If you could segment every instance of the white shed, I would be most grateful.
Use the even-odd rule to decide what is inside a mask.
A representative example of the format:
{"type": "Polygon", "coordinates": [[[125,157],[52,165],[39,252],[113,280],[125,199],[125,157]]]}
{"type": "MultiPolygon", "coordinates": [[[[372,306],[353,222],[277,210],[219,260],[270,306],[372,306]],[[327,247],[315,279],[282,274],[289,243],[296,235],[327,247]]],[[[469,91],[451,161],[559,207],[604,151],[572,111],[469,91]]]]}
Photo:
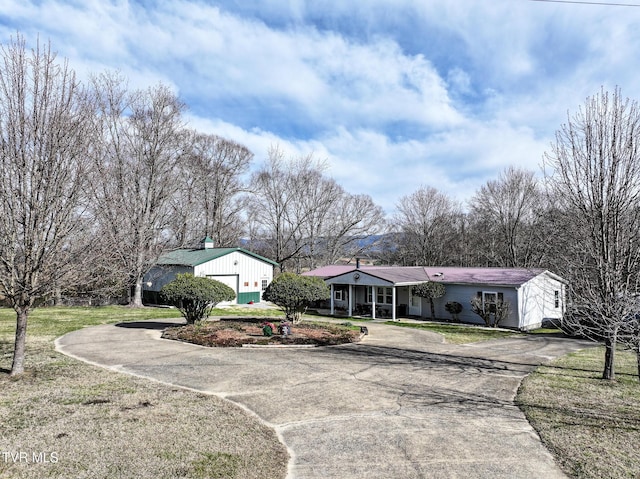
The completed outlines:
{"type": "Polygon", "coordinates": [[[484,308],[498,301],[508,302],[511,307],[510,316],[499,325],[524,330],[539,328],[546,320],[560,320],[563,314],[566,283],[562,278],[546,270],[522,268],[485,268],[368,266],[356,267],[345,265],[334,265],[317,269],[303,274],[323,278],[331,288],[331,312],[342,311],[349,316],[362,313],[395,319],[399,316],[431,317],[429,300],[412,295],[412,286],[427,281],[440,282],[446,287],[444,296],[434,300],[436,318],[445,319],[451,318],[444,305],[451,300],[460,303],[463,307],[458,320],[465,322],[483,324],[482,319],[471,310],[471,298],[481,298],[484,308]]]}
{"type": "Polygon", "coordinates": [[[159,292],[164,285],[174,280],[178,273],[190,273],[194,275],[214,279],[230,286],[236,293],[234,304],[244,304],[260,302],[262,293],[272,281],[274,268],[278,263],[241,248],[213,248],[208,238],[204,240],[200,249],[178,249],[167,253],[161,256],[154,267],[144,277],[143,283],[145,302],[159,303],[159,292]]]}

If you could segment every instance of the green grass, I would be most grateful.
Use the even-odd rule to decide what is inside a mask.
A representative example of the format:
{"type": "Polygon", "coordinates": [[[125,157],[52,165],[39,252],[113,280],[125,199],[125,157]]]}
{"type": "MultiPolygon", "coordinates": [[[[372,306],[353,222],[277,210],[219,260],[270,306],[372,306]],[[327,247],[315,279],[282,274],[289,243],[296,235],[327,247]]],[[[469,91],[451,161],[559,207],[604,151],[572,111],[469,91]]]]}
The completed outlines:
{"type": "Polygon", "coordinates": [[[600,347],[587,349],[565,356],[539,368],[524,380],[518,392],[516,401],[545,444],[554,455],[567,474],[579,478],[640,478],[640,385],[637,374],[636,356],[628,351],[618,351],[616,355],[616,381],[606,381],[601,379],[604,357],[604,349],[600,347]]]}
{"type": "Polygon", "coordinates": [[[424,323],[402,322],[388,321],[384,324],[425,330],[444,335],[445,342],[453,344],[463,344],[510,337],[519,334],[523,334],[517,332],[470,326],[436,323],[424,323]]]}
{"type": "MultiPolygon", "coordinates": [[[[29,315],[27,330],[29,335],[36,336],[57,337],[86,326],[90,326],[127,321],[168,318],[179,318],[180,314],[179,310],[168,308],[131,308],[124,306],[103,306],[99,307],[56,307],[36,308],[29,315]]],[[[16,312],[9,308],[0,308],[0,337],[15,333],[16,312]]]]}
{"type": "Polygon", "coordinates": [[[0,416],[2,420],[0,431],[0,450],[14,453],[25,452],[30,456],[44,452],[57,458],[57,463],[11,463],[0,459],[0,478],[24,478],[29,479],[82,477],[93,478],[134,477],[144,479],[202,478],[281,479],[286,476],[288,457],[286,449],[272,430],[241,409],[219,398],[168,386],[91,366],[56,352],[53,346],[53,338],[82,327],[115,322],[180,317],[176,309],[109,307],[69,308],[37,308],[29,318],[25,374],[14,379],[8,375],[12,357],[15,328],[15,311],[0,308],[0,416]]]}

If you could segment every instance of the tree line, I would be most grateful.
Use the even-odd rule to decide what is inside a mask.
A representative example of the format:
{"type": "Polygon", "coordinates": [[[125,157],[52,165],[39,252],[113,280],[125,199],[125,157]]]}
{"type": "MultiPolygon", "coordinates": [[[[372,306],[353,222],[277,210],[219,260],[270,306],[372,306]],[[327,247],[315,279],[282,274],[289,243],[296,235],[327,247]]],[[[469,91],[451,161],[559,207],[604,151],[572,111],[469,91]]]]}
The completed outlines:
{"type": "MultiPolygon", "coordinates": [[[[539,179],[534,172],[512,166],[477,190],[466,206],[430,186],[399,198],[396,214],[388,220],[370,196],[349,193],[327,174],[326,164],[312,155],[289,158],[277,145],[269,149],[265,163],[253,167],[254,154],[236,141],[189,129],[184,120],[185,104],[164,84],[133,90],[119,73],[103,72],[81,83],[66,61],[58,60],[48,43],[29,48],[19,35],[0,48],[0,294],[18,313],[13,371],[22,372],[28,313],[40,301],[68,295],[110,296],[124,291],[131,306],[142,306],[142,278],[164,250],[192,246],[207,235],[220,247],[241,245],[278,262],[282,271],[294,272],[364,255],[382,263],[408,265],[540,267],[552,270],[567,279],[571,302],[566,321],[574,330],[604,342],[611,357],[618,341],[638,350],[640,333],[637,302],[639,249],[640,115],[636,101],[624,100],[619,91],[595,94],[561,126],[544,160],[544,175],[539,179]]],[[[608,358],[604,376],[613,377],[613,363],[608,358]]]]}

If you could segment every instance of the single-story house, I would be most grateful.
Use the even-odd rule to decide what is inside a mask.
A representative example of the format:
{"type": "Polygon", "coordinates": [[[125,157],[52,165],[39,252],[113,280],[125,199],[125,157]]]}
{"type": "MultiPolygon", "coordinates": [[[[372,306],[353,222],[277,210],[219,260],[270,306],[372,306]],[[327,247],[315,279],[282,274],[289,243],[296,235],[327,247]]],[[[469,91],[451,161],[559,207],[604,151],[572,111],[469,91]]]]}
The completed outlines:
{"type": "Polygon", "coordinates": [[[174,280],[178,273],[188,273],[217,280],[231,287],[236,293],[236,300],[228,304],[244,304],[260,302],[262,293],[273,280],[274,267],[279,265],[275,262],[240,247],[226,248],[214,248],[211,238],[205,238],[201,243],[201,247],[196,249],[179,249],[171,251],[161,256],[156,263],[144,277],[143,286],[145,302],[159,304],[159,292],[164,285],[174,280]]]}
{"type": "Polygon", "coordinates": [[[322,278],[331,288],[330,306],[332,315],[339,311],[349,315],[364,314],[375,317],[385,317],[396,320],[398,316],[407,316],[429,318],[431,314],[429,300],[412,294],[412,286],[429,281],[441,283],[446,287],[444,296],[434,300],[436,318],[445,319],[452,317],[445,309],[446,302],[459,302],[463,309],[457,318],[462,322],[483,324],[483,320],[471,310],[471,298],[479,298],[485,308],[491,309],[491,305],[501,301],[510,303],[510,315],[499,325],[524,330],[539,328],[546,320],[560,320],[564,312],[566,283],[562,278],[546,270],[540,269],[514,268],[420,267],[329,265],[302,274],[322,278]]]}

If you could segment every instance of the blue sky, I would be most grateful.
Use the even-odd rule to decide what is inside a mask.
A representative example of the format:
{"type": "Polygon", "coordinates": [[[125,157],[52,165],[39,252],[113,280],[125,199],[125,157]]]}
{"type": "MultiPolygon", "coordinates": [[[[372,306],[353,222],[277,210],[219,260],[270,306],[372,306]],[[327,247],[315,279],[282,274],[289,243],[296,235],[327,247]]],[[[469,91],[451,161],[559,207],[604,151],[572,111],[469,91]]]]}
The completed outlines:
{"type": "Polygon", "coordinates": [[[640,8],[517,0],[363,0],[355,3],[341,0],[238,0],[234,1],[180,0],[0,0],[0,41],[5,44],[18,30],[32,45],[38,35],[69,61],[81,78],[107,70],[118,70],[128,77],[131,86],[144,87],[161,82],[170,85],[189,107],[187,118],[190,127],[236,140],[253,150],[257,164],[264,160],[270,146],[277,145],[291,156],[312,153],[328,162],[330,174],[351,193],[367,193],[390,214],[398,200],[424,186],[432,186],[462,201],[470,199],[476,189],[511,164],[539,171],[543,153],[548,150],[557,128],[592,94],[619,86],[623,95],[639,100],[640,8]]]}

